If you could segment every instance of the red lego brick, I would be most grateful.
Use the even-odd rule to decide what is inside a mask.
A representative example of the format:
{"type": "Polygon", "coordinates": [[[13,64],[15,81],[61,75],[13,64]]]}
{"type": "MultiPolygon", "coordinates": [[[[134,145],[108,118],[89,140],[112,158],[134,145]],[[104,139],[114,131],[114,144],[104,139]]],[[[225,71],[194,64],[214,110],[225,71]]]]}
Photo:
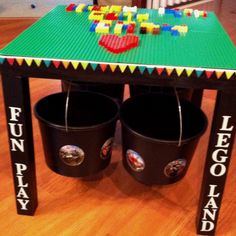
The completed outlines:
{"type": "Polygon", "coordinates": [[[116,35],[102,35],[99,41],[99,45],[104,47],[108,51],[116,54],[124,52],[133,48],[137,47],[139,42],[139,37],[134,35],[127,35],[120,37],[116,35]]]}
{"type": "Polygon", "coordinates": [[[118,20],[118,17],[116,13],[108,13],[105,17],[106,20],[118,20]]]}
{"type": "Polygon", "coordinates": [[[203,12],[203,17],[207,17],[208,15],[206,11],[203,12]]]}
{"type": "Polygon", "coordinates": [[[135,25],[134,24],[130,24],[127,29],[127,33],[132,34],[133,34],[135,29],[135,25]]]}
{"type": "Polygon", "coordinates": [[[153,28],[152,33],[154,35],[159,35],[160,33],[160,28],[153,28]]]}
{"type": "Polygon", "coordinates": [[[106,37],[105,39],[104,35],[102,35],[99,40],[99,44],[100,46],[104,46],[105,45],[106,37]]]}
{"type": "Polygon", "coordinates": [[[66,8],[67,13],[68,12],[70,12],[74,11],[74,9],[76,5],[77,4],[69,4],[66,8]]]}
{"type": "Polygon", "coordinates": [[[94,5],[92,9],[92,11],[100,11],[101,7],[102,6],[94,5]]]}

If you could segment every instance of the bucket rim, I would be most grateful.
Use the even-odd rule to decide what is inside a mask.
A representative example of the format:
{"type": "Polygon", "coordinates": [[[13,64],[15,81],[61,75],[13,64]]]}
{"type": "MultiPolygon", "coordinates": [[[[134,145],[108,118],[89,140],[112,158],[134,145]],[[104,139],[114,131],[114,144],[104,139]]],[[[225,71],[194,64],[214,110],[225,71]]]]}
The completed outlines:
{"type": "MultiPolygon", "coordinates": [[[[164,139],[154,138],[144,135],[128,126],[126,122],[124,120],[121,114],[122,114],[123,106],[131,100],[133,100],[137,98],[137,97],[148,96],[153,96],[153,95],[169,97],[173,97],[173,96],[165,94],[159,94],[151,93],[149,94],[144,94],[131,97],[125,101],[123,103],[120,109],[120,116],[119,118],[122,125],[123,126],[127,129],[128,129],[134,134],[143,139],[144,138],[148,140],[150,142],[155,143],[160,142],[158,143],[163,143],[173,145],[177,144],[176,145],[178,146],[179,142],[179,140],[168,140],[164,139]]],[[[180,100],[190,104],[200,111],[204,120],[204,124],[202,130],[195,135],[188,138],[182,138],[181,142],[181,146],[184,144],[189,142],[190,141],[202,136],[205,132],[208,126],[208,120],[206,115],[202,110],[202,109],[198,107],[189,101],[185,100],[180,100]]]]}
{"type": "Polygon", "coordinates": [[[79,127],[71,126],[66,127],[69,129],[66,129],[65,125],[62,125],[56,124],[45,119],[41,116],[38,114],[37,107],[42,100],[48,98],[48,97],[57,95],[62,94],[66,94],[66,92],[61,92],[50,94],[40,99],[35,103],[34,108],[34,114],[37,119],[41,122],[45,124],[50,127],[57,128],[55,129],[66,131],[66,130],[71,131],[86,131],[103,128],[105,126],[113,122],[119,118],[119,107],[118,103],[108,96],[99,93],[87,91],[81,91],[77,92],[70,92],[73,93],[96,94],[96,95],[104,97],[110,100],[116,106],[117,110],[115,115],[110,119],[106,121],[95,125],[83,126],[79,127]]]}

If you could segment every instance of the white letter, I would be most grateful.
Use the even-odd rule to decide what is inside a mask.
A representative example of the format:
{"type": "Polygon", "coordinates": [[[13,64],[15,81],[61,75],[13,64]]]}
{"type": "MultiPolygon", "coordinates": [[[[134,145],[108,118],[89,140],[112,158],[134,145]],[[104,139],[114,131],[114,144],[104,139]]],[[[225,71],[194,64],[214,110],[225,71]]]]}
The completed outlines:
{"type": "Polygon", "coordinates": [[[217,209],[218,208],[216,204],[215,200],[212,196],[207,203],[204,208],[209,208],[209,206],[214,209],[217,209]]]}
{"type": "Polygon", "coordinates": [[[28,210],[26,207],[26,206],[29,202],[29,200],[19,199],[16,200],[21,204],[21,210],[28,210]]]}
{"type": "Polygon", "coordinates": [[[10,127],[10,133],[15,137],[21,137],[23,133],[22,129],[23,125],[23,124],[8,123],[10,127]],[[16,124],[19,128],[17,129],[19,130],[17,135],[16,132],[16,126],[15,128],[16,124]]]}
{"type": "Polygon", "coordinates": [[[233,126],[229,127],[231,128],[227,127],[228,126],[228,122],[231,117],[232,116],[222,116],[223,118],[222,126],[220,130],[227,131],[232,131],[233,130],[233,126]]]}
{"type": "Polygon", "coordinates": [[[21,152],[24,152],[24,140],[23,139],[19,139],[19,141],[15,139],[10,138],[11,144],[11,151],[17,151],[16,148],[17,146],[18,148],[21,152]]]}
{"type": "Polygon", "coordinates": [[[229,145],[230,144],[226,142],[229,141],[226,139],[231,137],[231,134],[229,133],[218,133],[217,136],[218,134],[218,138],[216,147],[228,147],[229,145]],[[226,136],[225,138],[223,137],[226,136]]]}
{"type": "Polygon", "coordinates": [[[203,218],[201,219],[207,220],[207,216],[211,218],[213,220],[215,220],[216,214],[217,209],[212,209],[213,212],[212,212],[208,209],[203,209],[204,213],[203,214],[203,218]]]}
{"type": "Polygon", "coordinates": [[[20,116],[21,108],[17,107],[9,107],[11,115],[10,121],[18,121],[17,117],[19,117],[20,116]]]}
{"type": "Polygon", "coordinates": [[[24,189],[25,188],[20,188],[20,190],[18,192],[17,197],[20,198],[20,197],[25,198],[29,198],[27,194],[24,189]]]}
{"type": "Polygon", "coordinates": [[[229,156],[219,156],[219,160],[218,157],[218,153],[221,152],[222,152],[227,155],[228,150],[226,149],[216,149],[213,153],[212,155],[212,159],[216,162],[224,163],[228,157],[229,156]]]}
{"type": "Polygon", "coordinates": [[[27,170],[27,166],[24,164],[19,163],[15,163],[16,167],[16,175],[23,175],[22,172],[22,171],[26,171],[27,170]]]}
{"type": "Polygon", "coordinates": [[[226,167],[222,164],[216,163],[218,164],[213,164],[210,169],[210,173],[214,176],[218,177],[224,175],[226,171],[226,167]],[[220,170],[218,174],[216,173],[216,169],[219,165],[220,169],[220,170]]]}
{"type": "Polygon", "coordinates": [[[220,193],[215,194],[215,188],[218,186],[216,185],[208,185],[210,186],[210,190],[208,196],[211,197],[219,197],[220,193]]]}
{"type": "Polygon", "coordinates": [[[18,180],[18,187],[28,187],[28,183],[24,184],[23,183],[23,176],[21,175],[19,176],[18,174],[16,177],[18,180]]]}
{"type": "Polygon", "coordinates": [[[209,221],[202,221],[202,226],[201,231],[210,231],[214,229],[214,223],[209,221]]]}

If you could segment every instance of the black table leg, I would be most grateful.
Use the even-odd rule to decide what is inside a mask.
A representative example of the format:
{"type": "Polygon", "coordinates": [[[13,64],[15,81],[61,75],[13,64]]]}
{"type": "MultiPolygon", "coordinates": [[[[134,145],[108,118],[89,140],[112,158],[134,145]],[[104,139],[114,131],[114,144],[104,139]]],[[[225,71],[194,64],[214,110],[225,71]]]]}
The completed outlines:
{"type": "Polygon", "coordinates": [[[205,90],[201,89],[194,89],[193,92],[191,99],[191,102],[194,103],[197,107],[201,107],[202,102],[203,92],[205,90]]]}
{"type": "Polygon", "coordinates": [[[205,166],[201,192],[197,220],[197,233],[204,235],[214,235],[216,228],[222,199],[231,155],[232,149],[234,142],[236,119],[236,98],[233,91],[229,90],[230,91],[225,90],[223,91],[218,91],[214,114],[209,142],[208,151],[205,166]]]}
{"type": "Polygon", "coordinates": [[[37,206],[37,194],[36,183],[35,166],[34,151],[32,129],[31,111],[30,102],[29,85],[28,78],[17,77],[13,72],[4,70],[2,74],[3,89],[4,95],[7,120],[9,142],[14,180],[15,193],[16,197],[17,213],[25,215],[33,215],[37,206]]]}

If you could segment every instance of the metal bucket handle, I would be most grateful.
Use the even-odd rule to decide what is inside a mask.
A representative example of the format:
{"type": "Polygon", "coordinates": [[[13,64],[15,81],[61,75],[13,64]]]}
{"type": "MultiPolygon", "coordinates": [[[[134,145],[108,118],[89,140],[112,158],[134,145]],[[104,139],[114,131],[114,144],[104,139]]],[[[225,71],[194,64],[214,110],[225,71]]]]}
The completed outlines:
{"type": "Polygon", "coordinates": [[[65,106],[65,127],[67,133],[68,131],[68,112],[69,102],[70,94],[71,86],[71,82],[70,80],[67,92],[67,94],[65,106]]]}
{"type": "Polygon", "coordinates": [[[182,142],[183,128],[182,112],[182,109],[179,97],[178,92],[175,86],[174,89],[174,90],[177,102],[178,109],[179,115],[179,120],[180,132],[179,136],[178,147],[180,147],[182,142]]]}
{"type": "MultiPolygon", "coordinates": [[[[179,97],[178,92],[175,86],[174,89],[174,90],[177,102],[178,109],[179,115],[179,120],[180,132],[179,136],[178,145],[180,147],[182,143],[183,128],[182,113],[182,109],[179,97]]],[[[68,131],[68,112],[69,102],[71,87],[71,82],[69,82],[69,87],[68,87],[66,100],[65,107],[65,127],[67,133],[68,131]]]]}

